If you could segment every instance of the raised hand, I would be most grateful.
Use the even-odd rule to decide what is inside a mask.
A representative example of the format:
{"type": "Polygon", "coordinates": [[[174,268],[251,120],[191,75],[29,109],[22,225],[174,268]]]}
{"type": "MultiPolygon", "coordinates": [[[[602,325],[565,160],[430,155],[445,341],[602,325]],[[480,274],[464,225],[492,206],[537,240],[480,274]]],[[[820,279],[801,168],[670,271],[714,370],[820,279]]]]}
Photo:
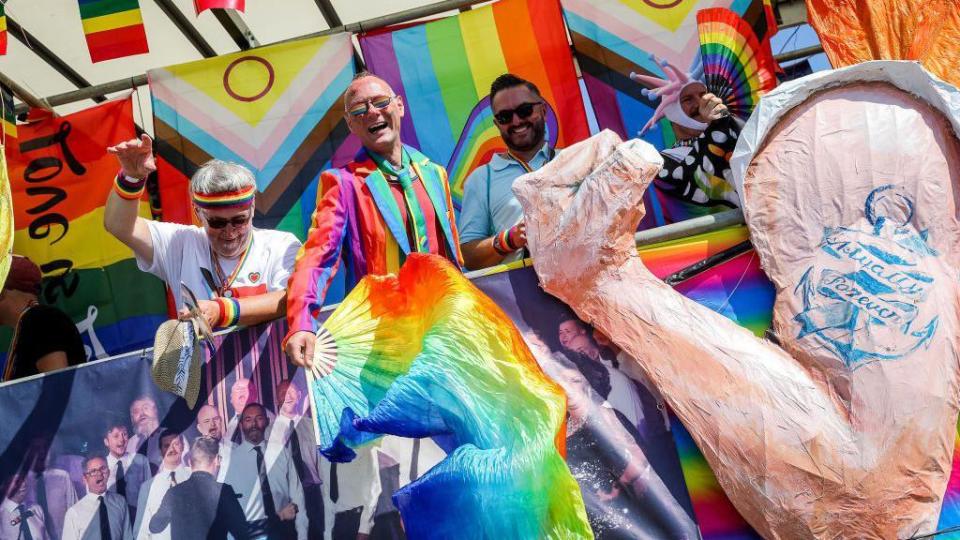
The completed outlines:
{"type": "Polygon", "coordinates": [[[147,134],[143,134],[140,139],[132,139],[107,148],[107,152],[115,155],[120,163],[123,173],[133,178],[143,179],[156,170],[156,161],[153,153],[152,140],[147,134]]]}

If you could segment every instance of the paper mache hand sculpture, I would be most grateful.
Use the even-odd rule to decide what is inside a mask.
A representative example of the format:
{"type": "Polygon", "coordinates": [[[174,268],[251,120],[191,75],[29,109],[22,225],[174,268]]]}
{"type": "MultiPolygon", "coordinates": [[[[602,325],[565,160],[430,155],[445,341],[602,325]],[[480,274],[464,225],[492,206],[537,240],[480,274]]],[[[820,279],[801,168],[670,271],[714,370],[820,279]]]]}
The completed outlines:
{"type": "Polygon", "coordinates": [[[873,62],[786,84],[764,98],[748,124],[734,158],[751,236],[764,268],[778,289],[773,324],[783,348],[759,339],[727,319],[687,299],[653,276],[637,257],[633,233],[643,213],[641,197],[662,162],[655,149],[639,139],[623,143],[607,131],[562,152],[552,163],[518,180],[514,188],[527,216],[527,239],[542,286],[632,355],[691,433],[732,502],[749,523],[766,538],[905,538],[934,530],[950,471],[958,408],[958,285],[960,158],[958,91],[933,79],[915,63],[873,62]]]}

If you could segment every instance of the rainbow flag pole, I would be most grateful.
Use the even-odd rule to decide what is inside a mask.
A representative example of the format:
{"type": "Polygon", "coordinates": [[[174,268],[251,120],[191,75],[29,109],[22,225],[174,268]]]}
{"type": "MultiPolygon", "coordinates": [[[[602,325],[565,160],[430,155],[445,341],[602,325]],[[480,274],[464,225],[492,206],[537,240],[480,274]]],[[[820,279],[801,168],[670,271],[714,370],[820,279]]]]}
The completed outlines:
{"type": "Polygon", "coordinates": [[[92,61],[93,63],[149,52],[148,44],[138,0],[78,0],[83,29],[92,61]]]}

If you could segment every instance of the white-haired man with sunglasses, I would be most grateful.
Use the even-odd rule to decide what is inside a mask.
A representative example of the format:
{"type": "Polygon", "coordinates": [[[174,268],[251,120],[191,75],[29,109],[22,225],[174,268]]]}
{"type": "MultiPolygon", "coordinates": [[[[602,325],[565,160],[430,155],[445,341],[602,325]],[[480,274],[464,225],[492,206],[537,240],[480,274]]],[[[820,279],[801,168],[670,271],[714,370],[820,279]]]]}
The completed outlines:
{"type": "Polygon", "coordinates": [[[153,221],[139,215],[139,204],[148,175],[157,169],[150,137],[144,134],[140,139],[129,140],[107,149],[118,158],[121,168],[105,209],[104,225],[110,233],[134,251],[140,269],[160,277],[171,290],[177,308],[184,316],[184,299],[181,294],[181,282],[197,295],[200,310],[211,327],[218,328],[254,324],[282,317],[286,306],[286,283],[292,270],[300,244],[296,237],[286,232],[253,228],[256,185],[253,174],[241,165],[215,160],[205,163],[192,176],[189,187],[194,210],[201,227],[153,221]]]}
{"type": "Polygon", "coordinates": [[[509,73],[500,76],[492,83],[489,95],[495,123],[507,148],[506,152],[494,154],[489,163],[475,169],[465,181],[463,203],[459,221],[460,240],[465,266],[472,270],[517,260],[523,257],[526,239],[522,210],[512,191],[512,183],[523,174],[538,169],[551,160],[555,152],[546,140],[546,105],[536,85],[509,73]]]}

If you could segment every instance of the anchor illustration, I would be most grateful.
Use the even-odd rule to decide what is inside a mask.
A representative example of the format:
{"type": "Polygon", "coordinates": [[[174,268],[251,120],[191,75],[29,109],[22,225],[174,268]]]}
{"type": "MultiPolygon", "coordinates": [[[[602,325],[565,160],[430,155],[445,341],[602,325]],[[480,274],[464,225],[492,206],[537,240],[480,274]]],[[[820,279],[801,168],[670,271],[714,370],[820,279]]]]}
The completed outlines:
{"type": "Polygon", "coordinates": [[[923,308],[934,284],[933,276],[923,271],[925,259],[939,255],[928,245],[928,231],[918,231],[910,223],[913,216],[913,201],[893,185],[886,185],[873,190],[865,201],[865,221],[870,227],[825,227],[820,249],[829,256],[827,265],[808,266],[793,293],[802,299],[804,309],[793,319],[801,325],[797,337],[818,340],[837,354],[853,370],[872,361],[900,359],[929,343],[938,328],[938,316],[924,321],[923,308]]]}

